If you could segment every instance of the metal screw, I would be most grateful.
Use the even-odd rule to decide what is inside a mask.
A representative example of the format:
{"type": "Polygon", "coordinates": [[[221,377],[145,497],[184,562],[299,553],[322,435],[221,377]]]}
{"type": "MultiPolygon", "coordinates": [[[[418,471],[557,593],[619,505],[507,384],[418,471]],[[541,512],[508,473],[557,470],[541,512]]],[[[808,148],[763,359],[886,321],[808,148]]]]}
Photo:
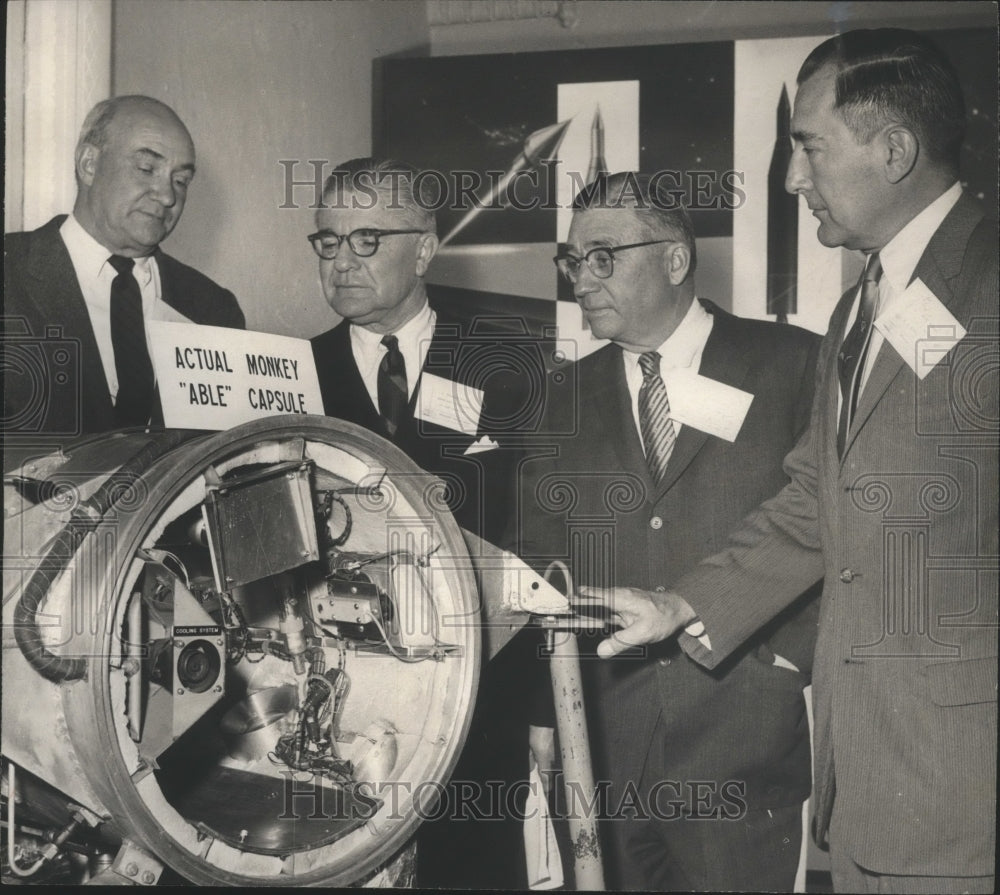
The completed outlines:
{"type": "Polygon", "coordinates": [[[133,877],[138,874],[138,866],[134,863],[129,863],[124,868],[126,875],[133,877]]]}
{"type": "Polygon", "coordinates": [[[174,643],[175,648],[182,649],[185,645],[185,641],[177,639],[176,640],[175,638],[174,643]]]}
{"type": "Polygon", "coordinates": [[[216,645],[221,646],[223,645],[223,640],[221,639],[217,639],[216,641],[216,645]]]}
{"type": "Polygon", "coordinates": [[[223,687],[221,686],[217,686],[213,689],[215,693],[222,693],[223,691],[223,687]]]}
{"type": "Polygon", "coordinates": [[[141,880],[144,884],[148,885],[152,885],[155,881],[155,875],[150,871],[145,871],[142,875],[141,880]]]}
{"type": "Polygon", "coordinates": [[[177,696],[184,695],[185,692],[183,688],[178,688],[176,692],[177,696]]]}

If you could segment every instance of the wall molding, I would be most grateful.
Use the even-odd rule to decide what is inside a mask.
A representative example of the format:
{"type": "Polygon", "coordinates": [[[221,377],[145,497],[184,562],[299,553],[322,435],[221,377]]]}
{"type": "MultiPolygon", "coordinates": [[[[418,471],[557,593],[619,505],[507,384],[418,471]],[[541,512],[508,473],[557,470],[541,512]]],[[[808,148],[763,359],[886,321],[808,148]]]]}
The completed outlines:
{"type": "Polygon", "coordinates": [[[519,20],[555,19],[565,28],[573,28],[578,20],[575,0],[427,0],[428,24],[434,27],[519,20]]]}

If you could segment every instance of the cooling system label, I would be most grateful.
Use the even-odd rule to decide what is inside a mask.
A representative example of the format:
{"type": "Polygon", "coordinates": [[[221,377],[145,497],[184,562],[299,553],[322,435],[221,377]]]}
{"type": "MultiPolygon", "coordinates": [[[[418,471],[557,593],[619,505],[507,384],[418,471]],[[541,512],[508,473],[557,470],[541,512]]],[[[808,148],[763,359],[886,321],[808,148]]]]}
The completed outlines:
{"type": "Polygon", "coordinates": [[[174,626],[173,631],[174,637],[189,637],[193,636],[208,637],[220,635],[222,630],[220,626],[210,625],[192,625],[190,626],[174,626]]]}

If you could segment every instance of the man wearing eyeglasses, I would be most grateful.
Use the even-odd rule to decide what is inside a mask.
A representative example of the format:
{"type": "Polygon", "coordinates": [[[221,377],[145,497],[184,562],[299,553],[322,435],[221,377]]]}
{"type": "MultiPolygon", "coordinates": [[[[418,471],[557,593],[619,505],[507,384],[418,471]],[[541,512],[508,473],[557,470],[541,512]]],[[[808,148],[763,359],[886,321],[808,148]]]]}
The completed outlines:
{"type": "Polygon", "coordinates": [[[319,271],[325,298],[343,322],[312,340],[326,414],[356,423],[394,442],[422,468],[440,477],[446,486],[445,501],[461,526],[495,543],[501,539],[509,503],[512,454],[506,438],[524,408],[524,382],[507,365],[494,363],[505,348],[497,334],[486,335],[474,319],[461,320],[431,306],[424,277],[438,246],[432,196],[420,195],[419,172],[400,161],[359,158],[338,165],[328,178],[311,243],[319,259],[319,271]]]}
{"type": "MultiPolygon", "coordinates": [[[[444,499],[461,527],[497,544],[508,530],[508,517],[514,502],[516,465],[521,453],[513,442],[532,417],[524,345],[512,345],[475,318],[460,319],[429,303],[425,275],[438,246],[432,195],[421,194],[419,171],[400,161],[359,158],[338,165],[328,178],[311,243],[318,256],[324,297],[343,322],[311,340],[326,413],[377,432],[403,450],[421,468],[439,477],[445,485],[444,499]]],[[[521,822],[507,807],[516,796],[516,784],[527,779],[527,691],[534,687],[534,641],[519,635],[484,668],[467,743],[446,793],[441,822],[424,822],[418,838],[418,882],[422,887],[527,888],[521,822]],[[505,784],[491,794],[486,781],[505,784]]]]}
{"type": "MultiPolygon", "coordinates": [[[[523,493],[521,557],[533,562],[567,561],[576,586],[633,586],[657,591],[721,543],[734,523],[786,479],[780,462],[808,423],[818,338],[796,327],[736,318],[708,300],[695,298],[696,245],[690,216],[646,174],[616,173],[577,196],[567,243],[555,260],[572,287],[593,335],[613,342],[579,362],[572,371],[577,407],[552,407],[549,414],[576,413],[575,418],[546,419],[543,431],[575,433],[553,441],[553,457],[529,464],[523,493]]],[[[672,640],[607,662],[582,662],[596,781],[605,781],[602,836],[609,889],[791,891],[799,858],[803,803],[810,789],[809,737],[803,696],[815,635],[815,601],[804,600],[725,668],[711,675],[687,659],[672,640]]]]}

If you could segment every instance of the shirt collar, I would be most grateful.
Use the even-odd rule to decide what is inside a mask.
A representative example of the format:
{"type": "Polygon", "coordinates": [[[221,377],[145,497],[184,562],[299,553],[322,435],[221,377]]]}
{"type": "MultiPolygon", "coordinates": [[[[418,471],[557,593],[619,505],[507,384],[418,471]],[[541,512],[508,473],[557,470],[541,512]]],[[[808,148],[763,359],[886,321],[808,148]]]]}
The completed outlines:
{"type": "MultiPolygon", "coordinates": [[[[695,357],[699,356],[707,341],[712,327],[712,317],[695,297],[681,322],[666,340],[656,349],[661,357],[661,369],[690,367],[695,357]]],[[[623,351],[626,363],[637,367],[641,353],[623,351]]]]}
{"type": "MultiPolygon", "coordinates": [[[[104,274],[105,266],[111,271],[112,278],[116,274],[113,268],[107,262],[113,253],[95,239],[79,222],[73,214],[69,214],[59,229],[74,267],[80,277],[95,281],[104,274]]],[[[152,275],[151,255],[132,259],[136,262],[132,273],[141,287],[147,285],[152,275]]]]}
{"type": "MultiPolygon", "coordinates": [[[[393,333],[401,343],[417,340],[424,335],[426,330],[433,328],[432,312],[428,303],[425,301],[420,311],[393,333]]],[[[380,334],[361,326],[352,325],[350,330],[352,339],[366,351],[374,350],[380,346],[382,340],[386,334],[380,334]]]]}
{"type": "Polygon", "coordinates": [[[74,266],[80,276],[95,280],[99,277],[111,253],[88,233],[74,216],[70,214],[60,228],[60,233],[69,253],[74,266]]]}
{"type": "Polygon", "coordinates": [[[962,192],[960,184],[956,182],[905,225],[879,253],[884,276],[888,281],[895,295],[901,294],[908,286],[918,263],[931,239],[960,197],[962,192]]]}

